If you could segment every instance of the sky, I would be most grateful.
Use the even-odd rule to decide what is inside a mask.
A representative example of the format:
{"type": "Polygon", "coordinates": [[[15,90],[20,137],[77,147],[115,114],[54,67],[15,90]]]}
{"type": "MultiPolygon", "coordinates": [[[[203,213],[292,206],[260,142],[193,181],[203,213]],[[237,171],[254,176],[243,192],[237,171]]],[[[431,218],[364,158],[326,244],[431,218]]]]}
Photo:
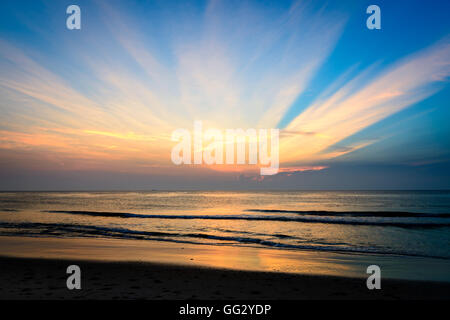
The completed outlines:
{"type": "Polygon", "coordinates": [[[447,16],[450,6],[449,1],[353,1],[84,1],[3,0],[0,7],[0,190],[138,190],[161,189],[450,189],[450,84],[450,21],[447,16]],[[280,173],[263,177],[251,166],[174,165],[171,161],[172,132],[180,127],[191,131],[195,120],[201,120],[204,127],[220,129],[280,129],[280,173]],[[81,30],[66,29],[67,8],[72,3],[81,8],[81,30]],[[368,30],[366,8],[374,3],[381,8],[381,30],[368,30]]]}

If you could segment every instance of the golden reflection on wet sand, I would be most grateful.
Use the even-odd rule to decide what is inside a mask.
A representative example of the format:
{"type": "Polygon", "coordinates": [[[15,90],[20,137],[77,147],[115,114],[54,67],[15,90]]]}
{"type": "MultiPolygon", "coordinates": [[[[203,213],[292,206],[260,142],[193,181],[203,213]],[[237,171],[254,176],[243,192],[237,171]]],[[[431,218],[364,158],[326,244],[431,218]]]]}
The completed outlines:
{"type": "Polygon", "coordinates": [[[421,280],[433,280],[428,273],[420,271],[431,267],[435,268],[435,279],[443,278],[450,266],[450,262],[410,257],[391,257],[375,255],[346,254],[323,252],[281,250],[261,248],[200,245],[131,240],[74,238],[68,239],[17,237],[0,237],[0,251],[2,256],[80,260],[119,261],[135,261],[155,263],[187,265],[242,270],[326,275],[367,278],[366,267],[372,264],[377,264],[381,266],[385,277],[392,278],[401,278],[421,280]]]}

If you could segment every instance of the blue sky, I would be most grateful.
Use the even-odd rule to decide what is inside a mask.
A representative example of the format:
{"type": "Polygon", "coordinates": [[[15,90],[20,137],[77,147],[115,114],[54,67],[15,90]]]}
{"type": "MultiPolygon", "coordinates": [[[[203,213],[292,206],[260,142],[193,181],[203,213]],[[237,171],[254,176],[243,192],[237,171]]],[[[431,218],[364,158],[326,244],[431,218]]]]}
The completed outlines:
{"type": "Polygon", "coordinates": [[[344,176],[346,188],[450,188],[450,130],[447,124],[450,114],[450,23],[447,17],[450,6],[448,1],[192,1],[80,1],[2,1],[0,15],[0,135],[1,189],[105,189],[188,188],[339,188],[344,176]],[[282,134],[280,161],[286,172],[262,181],[245,172],[225,172],[212,169],[173,168],[170,162],[170,133],[177,128],[190,128],[198,118],[210,126],[220,128],[279,128],[282,134]],[[65,10],[71,3],[81,7],[82,30],[67,30],[65,10]],[[381,9],[381,30],[366,29],[366,7],[376,3],[381,9]]]}

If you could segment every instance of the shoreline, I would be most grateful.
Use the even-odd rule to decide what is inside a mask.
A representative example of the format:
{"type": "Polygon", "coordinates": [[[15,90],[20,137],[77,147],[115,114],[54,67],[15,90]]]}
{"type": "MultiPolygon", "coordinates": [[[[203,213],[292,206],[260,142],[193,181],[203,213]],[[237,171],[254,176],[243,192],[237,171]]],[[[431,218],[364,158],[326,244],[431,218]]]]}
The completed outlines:
{"type": "Polygon", "coordinates": [[[146,262],[74,260],[0,257],[0,300],[57,300],[61,299],[102,300],[118,299],[183,300],[333,300],[450,300],[450,283],[382,279],[380,290],[367,290],[366,279],[319,275],[307,275],[287,273],[237,270],[146,262]],[[81,290],[68,290],[66,286],[67,275],[66,268],[73,263],[81,268],[81,290]]]}
{"type": "Polygon", "coordinates": [[[450,282],[440,279],[448,274],[449,261],[437,261],[430,259],[351,254],[264,249],[242,247],[199,245],[132,240],[71,238],[0,237],[0,300],[22,300],[97,299],[204,300],[397,300],[450,300],[450,282]],[[377,263],[382,269],[381,290],[368,290],[366,284],[366,267],[377,263]],[[81,270],[81,290],[67,290],[66,281],[69,276],[66,272],[68,265],[77,264],[81,270]]]}
{"type": "Polygon", "coordinates": [[[246,246],[226,246],[190,244],[159,241],[125,240],[121,239],[28,237],[0,236],[0,257],[88,261],[97,262],[106,262],[151,263],[191,267],[204,267],[208,268],[255,272],[270,272],[303,275],[330,276],[367,279],[367,266],[376,265],[380,266],[382,273],[382,279],[392,279],[418,281],[429,281],[449,283],[450,260],[443,259],[386,255],[313,251],[307,251],[250,247],[246,246]]]}

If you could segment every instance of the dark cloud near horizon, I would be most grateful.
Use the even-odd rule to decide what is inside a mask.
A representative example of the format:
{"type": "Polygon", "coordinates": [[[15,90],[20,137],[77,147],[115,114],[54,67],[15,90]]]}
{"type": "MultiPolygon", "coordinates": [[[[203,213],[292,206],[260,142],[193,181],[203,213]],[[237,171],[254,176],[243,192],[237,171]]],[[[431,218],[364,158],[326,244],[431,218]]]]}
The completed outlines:
{"type": "Polygon", "coordinates": [[[312,189],[334,190],[357,189],[450,189],[450,161],[418,166],[405,165],[351,164],[335,164],[326,169],[315,171],[293,172],[264,177],[239,173],[226,175],[213,173],[209,175],[195,176],[178,176],[152,175],[99,171],[43,171],[7,170],[0,169],[0,191],[20,191],[24,190],[39,191],[50,190],[54,191],[127,190],[238,190],[253,189],[258,190],[291,189],[305,190],[312,189]]]}

